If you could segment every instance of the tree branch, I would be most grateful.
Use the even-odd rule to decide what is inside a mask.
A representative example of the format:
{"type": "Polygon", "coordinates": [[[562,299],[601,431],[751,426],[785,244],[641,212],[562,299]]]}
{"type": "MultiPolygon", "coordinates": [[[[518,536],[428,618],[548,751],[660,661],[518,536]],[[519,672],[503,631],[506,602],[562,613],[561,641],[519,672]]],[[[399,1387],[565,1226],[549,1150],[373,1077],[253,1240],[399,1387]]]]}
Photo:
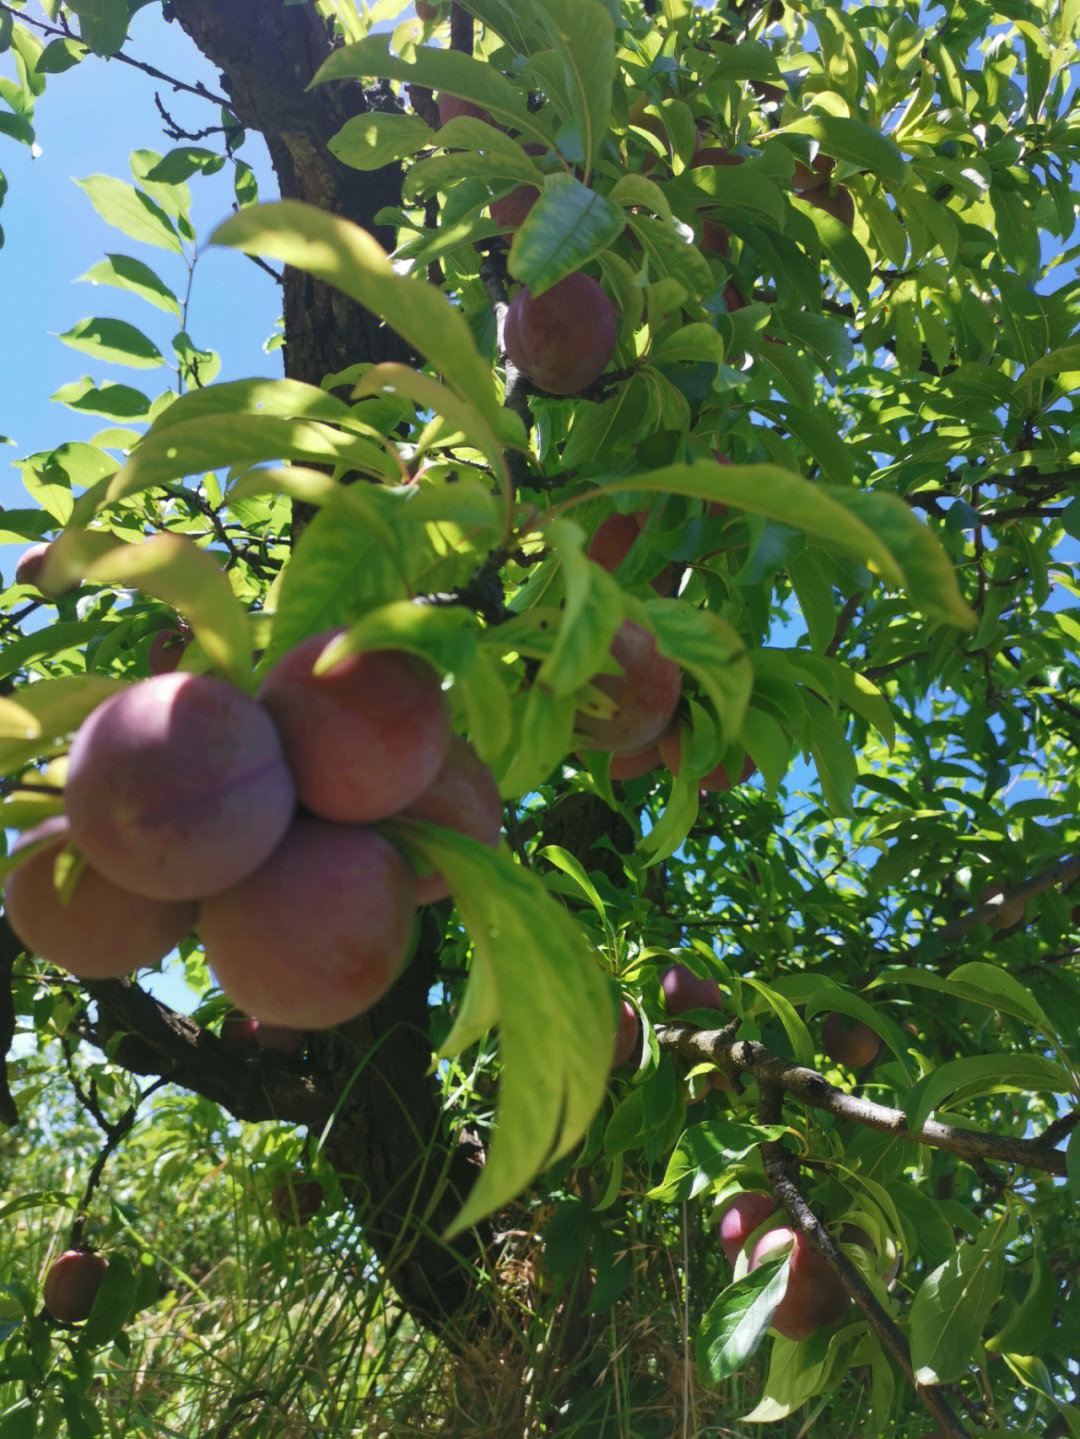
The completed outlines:
{"type": "Polygon", "coordinates": [[[910,1128],[904,1112],[852,1095],[831,1084],[817,1071],[776,1057],[757,1041],[735,1039],[729,1026],[724,1030],[708,1031],[689,1025],[662,1025],[656,1031],[661,1048],[695,1062],[711,1061],[733,1077],[745,1073],[762,1085],[771,1085],[810,1106],[831,1113],[834,1117],[925,1146],[945,1150],[973,1165],[983,1161],[1013,1164],[1061,1177],[1065,1175],[1065,1156],[1043,1138],[1027,1139],[997,1136],[929,1120],[919,1128],[910,1128]]]}

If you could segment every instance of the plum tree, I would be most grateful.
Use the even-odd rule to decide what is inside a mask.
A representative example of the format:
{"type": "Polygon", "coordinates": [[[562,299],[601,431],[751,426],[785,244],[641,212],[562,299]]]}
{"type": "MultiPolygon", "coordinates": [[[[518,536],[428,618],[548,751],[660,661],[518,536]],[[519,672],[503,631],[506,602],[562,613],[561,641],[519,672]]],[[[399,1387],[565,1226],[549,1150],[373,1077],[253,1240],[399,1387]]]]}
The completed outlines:
{"type": "Polygon", "coordinates": [[[839,1323],[848,1307],[848,1297],[838,1276],[825,1258],[812,1247],[804,1235],[788,1227],[780,1227],[766,1232],[755,1244],[749,1266],[751,1270],[758,1268],[765,1259],[790,1246],[787,1289],[772,1318],[772,1326],[778,1333],[792,1340],[803,1340],[819,1329],[839,1323]]]}
{"type": "Polygon", "coordinates": [[[721,1009],[723,1005],[723,995],[717,980],[700,976],[680,963],[668,968],[662,976],[661,985],[668,1014],[674,1017],[694,1009],[721,1009]]]}
{"type": "Polygon", "coordinates": [[[881,1041],[876,1032],[862,1021],[852,1020],[837,1011],[826,1014],[822,1029],[822,1046],[824,1051],[834,1062],[844,1064],[851,1068],[861,1068],[871,1063],[880,1049],[881,1041]]]}
{"type": "Polygon", "coordinates": [[[613,1050],[611,1065],[612,1069],[619,1068],[629,1062],[638,1045],[641,1032],[640,1018],[637,1009],[625,998],[621,1003],[613,1050]]]}
{"type": "Polygon", "coordinates": [[[229,886],[260,865],[286,832],[296,803],[294,787],[275,728],[263,710],[243,692],[212,676],[174,673],[138,681],[99,705],[81,725],[71,746],[64,800],[73,839],[95,869],[122,887],[157,899],[197,899],[229,886]]]}
{"type": "Polygon", "coordinates": [[[51,1264],[44,1281],[42,1295],[44,1306],[53,1318],[67,1324],[80,1323],[88,1317],[108,1267],[108,1261],[96,1252],[80,1249],[72,1249],[63,1253],[51,1264]]]}
{"type": "Polygon", "coordinates": [[[670,721],[681,693],[681,672],[678,665],[658,654],[654,635],[632,621],[625,621],[616,634],[610,647],[610,655],[620,667],[622,673],[596,675],[591,683],[615,706],[609,715],[576,714],[576,728],[588,741],[586,747],[611,751],[615,755],[637,755],[658,739],[670,721]]]}
{"type": "MultiPolygon", "coordinates": [[[[445,762],[428,788],[407,809],[406,814],[446,828],[453,829],[493,848],[498,846],[502,830],[502,800],[494,776],[466,740],[452,735],[445,762]]],[[[449,890],[441,874],[433,873],[419,878],[417,882],[417,902],[423,904],[445,897],[449,890]]]]}
{"type": "Polygon", "coordinates": [[[598,281],[580,271],[567,275],[535,298],[527,286],[517,292],[507,309],[504,328],[504,344],[507,357],[531,382],[551,394],[564,396],[577,394],[591,386],[603,373],[614,354],[617,338],[617,311],[598,281]]]}
{"type": "Polygon", "coordinates": [[[263,1023],[301,1030],[327,1028],[347,1021],[374,1005],[390,987],[408,958],[416,921],[416,880],[398,852],[374,830],[300,815],[267,862],[236,885],[207,899],[199,908],[198,926],[210,967],[231,1002],[263,1023]]]}
{"type": "MultiPolygon", "coordinates": [[[[698,780],[698,788],[702,791],[725,791],[731,789],[735,784],[744,782],[754,773],[756,766],[753,760],[746,754],[736,780],[732,778],[722,761],[698,780]]],[[[672,725],[656,742],[662,760],[672,774],[678,775],[681,762],[681,734],[679,725],[672,725]]]]}
{"type": "Polygon", "coordinates": [[[736,1195],[722,1211],[719,1226],[720,1246],[729,1262],[734,1266],[740,1252],[752,1234],[777,1212],[777,1204],[772,1195],[761,1191],[745,1191],[736,1195]]]}
{"type": "Polygon", "coordinates": [[[55,873],[58,857],[72,842],[71,828],[65,816],[53,816],[19,837],[16,850],[47,840],[8,874],[4,884],[5,913],[10,924],[28,951],[85,979],[118,978],[162,960],[194,927],[196,912],[195,902],[158,900],[121,888],[84,862],[79,869],[72,892],[65,898],[57,889],[55,873]]]}
{"type": "Polygon", "coordinates": [[[437,673],[424,660],[402,650],[384,649],[349,654],[325,671],[314,673],[314,665],[323,651],[342,631],[326,631],[311,637],[284,654],[265,674],[257,696],[279,732],[301,803],[321,818],[354,824],[376,821],[409,807],[431,785],[446,760],[450,741],[449,713],[437,673]]]}

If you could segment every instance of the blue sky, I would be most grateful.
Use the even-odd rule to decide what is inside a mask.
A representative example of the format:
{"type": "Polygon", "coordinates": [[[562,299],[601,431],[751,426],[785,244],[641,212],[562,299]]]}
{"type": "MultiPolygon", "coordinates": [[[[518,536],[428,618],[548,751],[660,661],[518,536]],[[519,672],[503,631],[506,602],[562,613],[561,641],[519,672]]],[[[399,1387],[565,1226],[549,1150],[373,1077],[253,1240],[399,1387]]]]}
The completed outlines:
{"type": "MultiPolygon", "coordinates": [[[[101,220],[74,180],[99,172],[130,180],[129,155],[134,148],[170,150],[154,100],[156,90],[176,122],[193,131],[218,122],[216,106],[171,89],[121,61],[89,58],[72,70],[50,78],[33,117],[39,154],[0,136],[0,165],[10,184],[0,212],[6,243],[0,251],[0,352],[5,356],[0,383],[0,433],[14,442],[0,451],[0,505],[25,506],[27,499],[12,459],[71,440],[86,439],[108,426],[103,418],[79,414],[48,399],[60,386],[85,375],[145,387],[153,395],[169,382],[164,371],[139,372],[101,363],[68,347],[57,336],[87,316],[111,316],[139,326],[169,355],[175,319],[114,288],[74,282],[108,252],[127,252],[148,263],[181,295],[186,283],[186,266],[178,256],[134,242],[101,220]]],[[[271,278],[237,253],[210,249],[200,254],[195,268],[188,330],[198,345],[221,353],[223,375],[281,374],[280,355],[262,350],[281,312],[277,290],[271,278]]],[[[138,11],[125,51],[189,82],[201,80],[214,92],[219,91],[218,77],[177,24],[166,24],[157,5],[138,11]]],[[[233,200],[231,171],[191,180],[194,228],[202,241],[229,212],[233,200]]],[[[262,138],[250,134],[240,154],[255,169],[263,198],[274,198],[273,179],[262,138]]],[[[0,549],[0,571],[7,575],[20,547],[0,549]]],[[[11,57],[0,55],[0,73],[12,74],[11,57]]]]}

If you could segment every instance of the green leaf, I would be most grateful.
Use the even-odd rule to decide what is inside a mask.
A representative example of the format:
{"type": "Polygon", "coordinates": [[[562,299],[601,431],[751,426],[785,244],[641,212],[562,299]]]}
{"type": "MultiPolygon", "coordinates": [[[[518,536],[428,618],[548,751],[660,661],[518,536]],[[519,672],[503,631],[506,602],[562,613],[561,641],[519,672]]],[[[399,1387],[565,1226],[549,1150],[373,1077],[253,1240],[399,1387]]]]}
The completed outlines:
{"type": "Polygon", "coordinates": [[[1009,1014],[1039,1029],[1049,1038],[1055,1035],[1056,1029],[1043,1009],[1025,987],[1001,967],[983,962],[973,962],[958,966],[950,974],[942,976],[929,969],[898,966],[889,968],[872,981],[870,987],[886,984],[901,983],[930,989],[1009,1014]]]}
{"type": "Polygon", "coordinates": [[[155,367],[165,362],[162,353],[150,339],[134,326],[120,320],[101,318],[87,318],[59,335],[60,339],[73,348],[89,354],[101,360],[141,368],[155,367]]]}
{"type": "Polygon", "coordinates": [[[106,259],[97,263],[78,280],[96,284],[103,284],[126,290],[139,295],[150,303],[179,317],[181,313],[179,301],[175,295],[149,266],[138,260],[123,254],[109,254],[106,259]]]}
{"type": "Polygon", "coordinates": [[[143,393],[131,387],[115,384],[107,384],[97,387],[89,376],[63,386],[49,398],[81,412],[104,415],[116,419],[128,419],[142,417],[149,411],[150,401],[143,393]]]}
{"type": "Polygon", "coordinates": [[[927,1276],[916,1293],[910,1311],[911,1358],[918,1384],[941,1384],[960,1379],[965,1373],[1000,1289],[1002,1273],[1002,1225],[996,1224],[983,1230],[973,1242],[962,1241],[953,1256],[927,1276]]]}
{"type": "Polygon", "coordinates": [[[829,1348],[816,1360],[810,1358],[807,1345],[778,1335],[773,1342],[768,1370],[759,1402],[743,1419],[744,1423],[763,1424],[774,1423],[794,1412],[822,1389],[829,1377],[831,1355],[829,1348]]]}
{"type": "Polygon", "coordinates": [[[94,54],[107,57],[114,55],[120,50],[126,37],[130,12],[128,0],[69,0],[69,6],[79,17],[80,37],[94,54]]]}
{"type": "Polygon", "coordinates": [[[567,274],[582,269],[587,262],[609,246],[623,232],[627,218],[621,207],[566,174],[548,176],[538,199],[515,234],[507,262],[510,273],[538,296],[567,274]]]}
{"type": "Polygon", "coordinates": [[[446,385],[403,364],[385,362],[371,367],[353,391],[353,398],[384,394],[405,396],[420,409],[441,415],[483,453],[497,473],[501,472],[508,482],[502,450],[503,445],[526,448],[526,435],[520,417],[507,410],[500,410],[500,432],[493,431],[485,414],[468,400],[455,393],[446,385]]]}
{"type": "Polygon", "coordinates": [[[563,79],[563,92],[568,100],[581,140],[581,147],[588,166],[596,162],[609,135],[611,119],[611,100],[616,68],[615,29],[611,16],[599,0],[527,0],[528,6],[558,57],[563,79]]]}
{"type": "Polygon", "coordinates": [[[16,704],[37,722],[39,733],[30,739],[15,735],[0,740],[0,772],[8,774],[22,769],[39,757],[57,752],[61,743],[95,707],[116,692],[120,682],[98,675],[81,674],[41,680],[16,690],[16,704]]]}
{"type": "Polygon", "coordinates": [[[958,1090],[962,1090],[965,1098],[1001,1091],[1049,1092],[1060,1096],[1074,1093],[1072,1077],[1064,1067],[1040,1055],[1009,1052],[974,1056],[947,1062],[927,1075],[915,1085],[906,1097],[905,1108],[911,1128],[918,1128],[943,1101],[958,1090]]]}
{"type": "Polygon", "coordinates": [[[368,112],[351,118],[328,142],[329,151],[344,164],[361,171],[377,170],[395,161],[410,157],[433,142],[434,133],[425,121],[414,115],[377,112],[368,112]]]}
{"type": "Polygon", "coordinates": [[[180,421],[153,425],[135,448],[105,493],[110,503],[152,486],[179,482],[184,476],[232,466],[286,458],[310,464],[338,465],[383,479],[390,478],[390,460],[382,446],[352,432],[320,422],[267,415],[197,415],[180,421]]]}
{"type": "MultiPolygon", "coordinates": [[[[659,649],[696,679],[713,704],[719,723],[724,747],[737,740],[753,685],[752,667],[744,642],[727,622],[709,611],[695,609],[677,600],[647,600],[643,607],[650,626],[656,635],[659,649]]],[[[635,475],[633,483],[636,489],[642,477],[635,475]]]]}
{"type": "MultiPolygon", "coordinates": [[[[495,1131],[483,1170],[447,1234],[451,1238],[518,1194],[542,1167],[568,1152],[583,1136],[606,1092],[615,1032],[615,1015],[609,980],[584,933],[563,906],[554,900],[535,876],[517,864],[505,848],[496,852],[461,835],[399,818],[384,826],[388,835],[406,850],[415,850],[445,877],[475,952],[465,997],[480,991],[479,1013],[497,1019],[502,1066],[495,1131]]],[[[480,1037],[475,1023],[464,1023],[464,1011],[440,1050],[440,1057],[456,1053],[480,1037]]]]}
{"type": "Polygon", "coordinates": [[[110,1342],[116,1338],[132,1315],[138,1290],[138,1279],[128,1257],[123,1254],[113,1254],[109,1259],[108,1267],[95,1296],[92,1309],[81,1334],[81,1342],[89,1347],[96,1347],[110,1342]]]}
{"type": "MultiPolygon", "coordinates": [[[[296,201],[283,201],[275,204],[251,206],[228,220],[213,233],[212,243],[231,245],[245,252],[278,258],[331,284],[383,319],[438,370],[452,390],[478,408],[496,435],[502,433],[506,421],[496,397],[490,363],[478,353],[466,320],[440,291],[418,279],[396,274],[388,258],[371,236],[359,227],[315,207],[296,201]]],[[[353,47],[345,47],[328,64],[353,47]]]]}
{"type": "Polygon", "coordinates": [[[177,252],[183,253],[183,244],[175,228],[163,209],[142,191],[129,184],[111,176],[97,174],[75,182],[87,195],[96,210],[103,219],[133,239],[177,252]]]}
{"type": "Polygon", "coordinates": [[[217,152],[201,147],[186,145],[175,148],[168,152],[144,174],[145,180],[154,184],[179,185],[195,174],[213,175],[224,166],[224,157],[217,152]]]}
{"type": "Polygon", "coordinates": [[[476,653],[477,621],[464,607],[420,605],[405,600],[395,601],[372,610],[324,649],[314,667],[314,673],[320,673],[351,653],[386,648],[406,650],[426,660],[446,676],[468,671],[476,653]]]}
{"type": "Polygon", "coordinates": [[[548,138],[542,126],[530,116],[524,94],[489,63],[456,50],[439,50],[429,47],[418,48],[412,64],[391,53],[389,34],[377,34],[338,49],[325,61],[311,81],[312,85],[348,78],[380,78],[401,81],[470,100],[482,107],[496,123],[547,143],[548,138]]]}
{"type": "Polygon", "coordinates": [[[717,1386],[743,1368],[765,1337],[775,1311],[785,1294],[788,1280],[787,1253],[775,1259],[766,1260],[756,1269],[722,1291],[703,1317],[695,1339],[695,1354],[703,1382],[717,1386]]]}
{"type": "Polygon", "coordinates": [[[695,1197],[720,1180],[736,1161],[746,1157],[765,1139],[780,1139],[784,1129],[779,1125],[767,1133],[759,1126],[724,1120],[713,1120],[689,1127],[684,1131],[669,1159],[663,1179],[647,1193],[647,1198],[666,1204],[681,1202],[695,1197]]]}
{"type": "Polygon", "coordinates": [[[80,577],[92,582],[133,587],[170,605],[187,619],[199,643],[216,667],[242,685],[249,678],[251,669],[251,642],[247,610],[234,593],[218,558],[181,534],[162,533],[136,544],[122,544],[108,531],[69,529],[52,545],[46,567],[46,580],[62,589],[80,577]]]}
{"type": "Polygon", "coordinates": [[[838,116],[819,110],[809,115],[802,116],[777,132],[805,134],[819,141],[826,154],[848,162],[876,176],[902,184],[906,178],[907,172],[903,156],[893,141],[860,119],[838,116]]]}

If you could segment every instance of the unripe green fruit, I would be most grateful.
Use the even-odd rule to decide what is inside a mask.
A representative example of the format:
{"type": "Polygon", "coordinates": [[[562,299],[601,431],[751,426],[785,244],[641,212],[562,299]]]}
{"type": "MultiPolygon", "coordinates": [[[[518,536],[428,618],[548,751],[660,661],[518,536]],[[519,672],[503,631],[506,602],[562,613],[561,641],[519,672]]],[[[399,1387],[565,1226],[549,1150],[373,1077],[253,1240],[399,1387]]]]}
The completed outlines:
{"type": "Polygon", "coordinates": [[[581,272],[571,273],[535,298],[527,287],[517,292],[507,310],[504,327],[504,342],[507,358],[535,385],[553,395],[574,395],[588,388],[600,377],[614,355],[617,339],[617,314],[614,306],[598,282],[581,272]]]}
{"type": "Polygon", "coordinates": [[[63,901],[55,885],[54,869],[58,857],[71,840],[71,828],[65,816],[53,816],[20,837],[16,850],[52,836],[52,840],[9,872],[4,883],[5,914],[13,930],[29,952],[84,979],[119,978],[160,961],[195,927],[196,905],[192,901],[161,901],[123,889],[84,863],[69,899],[63,901]]]}
{"type": "Polygon", "coordinates": [[[225,682],[206,675],[172,673],[138,681],[99,705],[80,728],[71,747],[64,799],[74,841],[93,867],[119,886],[157,899],[196,899],[228,887],[259,866],[284,835],[293,813],[296,796],[279,739],[267,715],[251,698],[225,682]]]}
{"type": "Polygon", "coordinates": [[[99,1254],[83,1250],[68,1250],[54,1261],[45,1278],[42,1294],[44,1306],[54,1319],[69,1324],[80,1323],[88,1317],[108,1267],[108,1261],[99,1254]]]}

